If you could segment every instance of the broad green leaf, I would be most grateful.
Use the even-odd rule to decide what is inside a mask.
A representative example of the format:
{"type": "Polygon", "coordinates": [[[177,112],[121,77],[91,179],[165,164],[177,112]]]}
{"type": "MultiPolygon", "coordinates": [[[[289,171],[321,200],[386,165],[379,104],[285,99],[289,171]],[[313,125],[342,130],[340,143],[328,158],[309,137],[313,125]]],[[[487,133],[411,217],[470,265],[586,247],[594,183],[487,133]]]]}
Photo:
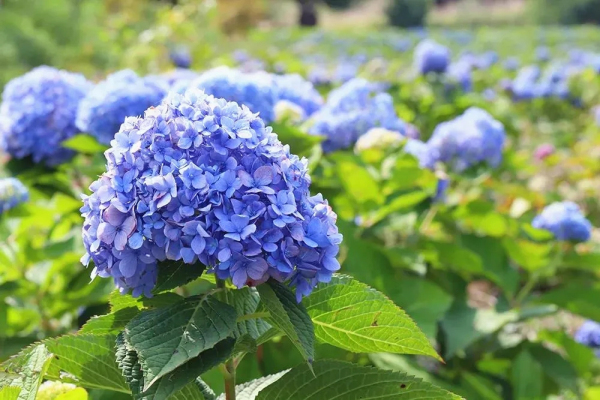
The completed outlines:
{"type": "MultiPolygon", "coordinates": [[[[275,382],[290,370],[286,370],[281,372],[256,379],[236,386],[236,400],[255,400],[260,391],[264,389],[268,386],[275,382]]],[[[224,393],[216,400],[226,400],[224,393]]]]}
{"type": "Polygon", "coordinates": [[[21,388],[20,387],[12,386],[6,386],[1,388],[0,389],[0,400],[18,400],[19,394],[21,390],[21,388]]]}
{"type": "Polygon", "coordinates": [[[266,284],[259,285],[257,288],[260,295],[261,302],[265,309],[270,313],[270,317],[266,319],[274,326],[280,329],[285,333],[300,352],[304,359],[311,363],[314,359],[314,329],[313,324],[303,304],[297,302],[294,294],[286,287],[280,283],[270,279],[266,284]]]}
{"type": "Polygon", "coordinates": [[[138,354],[145,373],[145,379],[144,390],[146,390],[160,378],[197,356],[202,352],[209,349],[222,340],[232,335],[235,328],[237,313],[232,307],[209,296],[204,298],[190,298],[170,306],[142,312],[128,323],[125,329],[125,340],[138,354]]]}
{"type": "Polygon", "coordinates": [[[89,396],[86,390],[82,388],[76,388],[74,389],[69,391],[65,393],[59,395],[54,399],[52,400],[87,400],[89,396]]]}
{"type": "Polygon", "coordinates": [[[137,315],[141,311],[136,307],[121,308],[115,312],[105,315],[92,317],[79,331],[80,334],[92,334],[96,335],[117,334],[122,331],[128,322],[137,315]]]}
{"type": "Polygon", "coordinates": [[[151,298],[141,297],[135,298],[130,295],[122,295],[117,291],[113,291],[109,297],[109,303],[111,306],[111,312],[116,312],[122,309],[134,307],[140,310],[150,308],[165,307],[174,304],[183,300],[183,297],[171,292],[163,293],[156,295],[151,298]]]}
{"type": "MultiPolygon", "coordinates": [[[[156,381],[149,389],[139,396],[145,400],[159,400],[166,399],[184,389],[191,383],[195,386],[194,380],[203,373],[225,361],[230,357],[236,340],[232,338],[227,338],[189,361],[156,381]]],[[[188,387],[189,391],[194,392],[196,391],[188,387]]]]}
{"type": "Polygon", "coordinates": [[[431,400],[451,400],[460,399],[460,397],[416,378],[400,372],[381,370],[371,367],[361,366],[335,360],[320,360],[313,364],[314,373],[305,365],[298,366],[292,369],[276,381],[259,392],[255,400],[301,400],[350,399],[431,400]]]}
{"type": "Polygon", "coordinates": [[[465,371],[461,372],[461,387],[463,387],[471,393],[470,398],[475,398],[483,400],[502,400],[501,396],[496,392],[494,382],[479,375],[465,371]]]}
{"type": "Polygon", "coordinates": [[[550,252],[553,247],[549,244],[542,244],[531,242],[524,240],[517,240],[508,238],[504,238],[503,244],[510,258],[519,266],[531,272],[539,269],[548,265],[550,252]]]}
{"type": "Polygon", "coordinates": [[[378,208],[374,215],[366,222],[370,225],[374,225],[393,213],[413,207],[420,203],[424,200],[429,197],[429,193],[422,191],[414,191],[408,193],[399,195],[392,199],[387,201],[385,205],[378,208]]]}
{"type": "Polygon", "coordinates": [[[202,393],[198,386],[193,382],[188,384],[183,388],[168,398],[170,400],[206,400],[202,393]]]}
{"type": "Polygon", "coordinates": [[[80,335],[69,335],[45,340],[44,343],[54,356],[47,373],[50,379],[73,383],[78,386],[91,389],[95,388],[129,393],[128,387],[121,374],[115,361],[115,335],[100,335],[82,334],[80,335]]]}
{"type": "Polygon", "coordinates": [[[273,122],[269,124],[273,127],[273,131],[277,134],[280,141],[284,144],[289,145],[292,153],[300,155],[307,156],[311,149],[323,141],[324,137],[309,134],[296,127],[283,123],[273,122]]]}
{"type": "Polygon", "coordinates": [[[562,357],[561,355],[546,348],[540,344],[529,344],[527,347],[529,352],[534,359],[543,367],[544,373],[557,383],[561,388],[565,388],[576,393],[578,392],[578,375],[576,370],[573,365],[562,357]]]}
{"type": "Polygon", "coordinates": [[[335,155],[334,161],[338,177],[348,196],[361,205],[383,205],[384,197],[380,192],[378,183],[361,164],[359,160],[351,155],[339,153],[335,155]]]}
{"type": "Polygon", "coordinates": [[[206,269],[206,267],[198,262],[198,263],[192,265],[186,264],[183,262],[159,262],[158,271],[157,283],[152,292],[156,294],[182,286],[200,277],[206,269]]]}
{"type": "Polygon", "coordinates": [[[563,267],[595,272],[600,269],[600,253],[586,253],[582,254],[574,252],[568,252],[563,256],[562,261],[560,266],[563,267]]]}
{"type": "Polygon", "coordinates": [[[441,360],[425,336],[407,314],[382,293],[348,276],[338,275],[333,277],[330,283],[318,285],[304,301],[308,312],[313,321],[316,337],[321,341],[349,351],[369,353],[382,352],[428,355],[441,360]]]}
{"type": "Polygon", "coordinates": [[[560,331],[541,331],[539,334],[539,340],[559,347],[564,353],[579,375],[584,376],[591,373],[591,364],[594,362],[595,358],[594,352],[592,348],[576,342],[568,333],[560,331]]]}
{"type": "Polygon", "coordinates": [[[550,304],[554,304],[561,308],[571,311],[571,312],[596,321],[600,320],[600,304],[598,300],[600,297],[600,284],[596,284],[592,282],[576,281],[571,281],[565,285],[549,291],[537,298],[535,302],[550,304]]]}
{"type": "Polygon", "coordinates": [[[138,354],[127,342],[123,331],[115,338],[115,360],[124,378],[132,393],[134,398],[140,395],[143,389],[144,383],[144,377],[138,354]]]}
{"type": "MultiPolygon", "coordinates": [[[[2,364],[1,368],[4,372],[0,373],[0,387],[16,387],[20,389],[17,398],[19,400],[35,400],[38,389],[45,375],[52,358],[52,355],[44,344],[39,344],[26,349],[18,356],[6,363],[2,364]]],[[[14,390],[6,393],[7,397],[14,394],[14,390]]]]}
{"type": "Polygon", "coordinates": [[[543,373],[544,367],[535,360],[527,350],[522,350],[513,362],[512,375],[511,381],[513,388],[513,395],[515,400],[540,400],[544,399],[543,392],[543,373]]]}
{"type": "Polygon", "coordinates": [[[227,295],[231,297],[231,303],[237,311],[237,324],[235,332],[237,338],[240,338],[246,335],[255,340],[267,332],[272,327],[262,318],[246,318],[257,312],[260,301],[260,296],[255,288],[246,287],[241,289],[229,291],[227,295]]]}
{"type": "Polygon", "coordinates": [[[69,148],[85,154],[91,154],[105,151],[107,147],[101,144],[92,136],[84,134],[78,134],[64,141],[62,144],[63,147],[69,148]]]}
{"type": "Polygon", "coordinates": [[[431,241],[427,243],[437,252],[437,258],[434,260],[435,264],[450,268],[459,273],[463,273],[475,274],[484,272],[481,258],[475,253],[457,244],[453,243],[439,242],[431,241]]]}

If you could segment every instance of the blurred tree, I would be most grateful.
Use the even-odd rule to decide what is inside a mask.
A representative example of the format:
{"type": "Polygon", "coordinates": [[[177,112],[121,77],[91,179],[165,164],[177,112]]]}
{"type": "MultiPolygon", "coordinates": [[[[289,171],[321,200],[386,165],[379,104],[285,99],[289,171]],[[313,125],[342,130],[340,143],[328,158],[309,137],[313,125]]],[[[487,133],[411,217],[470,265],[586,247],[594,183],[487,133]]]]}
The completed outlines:
{"type": "Polygon", "coordinates": [[[390,25],[403,28],[412,27],[423,26],[432,1],[428,0],[390,0],[387,10],[388,21],[390,25]]]}
{"type": "Polygon", "coordinates": [[[356,3],[356,0],[323,0],[323,2],[333,9],[344,9],[348,8],[355,3],[356,3]]]}
{"type": "Polygon", "coordinates": [[[318,21],[317,18],[317,14],[315,6],[315,0],[297,0],[300,8],[300,12],[299,25],[302,26],[316,26],[318,21]]]}

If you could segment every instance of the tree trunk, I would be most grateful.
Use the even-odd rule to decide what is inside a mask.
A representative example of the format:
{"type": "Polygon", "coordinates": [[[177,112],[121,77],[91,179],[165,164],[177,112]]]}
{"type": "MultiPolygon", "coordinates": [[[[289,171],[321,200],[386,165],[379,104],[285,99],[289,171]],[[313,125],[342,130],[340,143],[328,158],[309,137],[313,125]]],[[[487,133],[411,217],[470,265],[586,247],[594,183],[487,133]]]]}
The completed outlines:
{"type": "Polygon", "coordinates": [[[300,12],[299,25],[302,26],[312,27],[317,25],[317,14],[315,6],[315,0],[297,0],[300,8],[300,12]]]}

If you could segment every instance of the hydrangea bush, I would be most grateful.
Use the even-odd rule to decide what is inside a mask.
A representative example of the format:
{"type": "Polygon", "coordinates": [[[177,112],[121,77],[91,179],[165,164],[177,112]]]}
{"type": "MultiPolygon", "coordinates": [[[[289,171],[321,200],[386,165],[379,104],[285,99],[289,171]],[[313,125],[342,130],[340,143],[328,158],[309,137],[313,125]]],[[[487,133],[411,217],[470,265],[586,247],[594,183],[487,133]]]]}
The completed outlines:
{"type": "Polygon", "coordinates": [[[0,215],[18,205],[27,201],[29,197],[28,189],[17,179],[13,178],[0,179],[0,215]]]}
{"type": "Polygon", "coordinates": [[[557,240],[566,241],[584,242],[590,239],[592,226],[590,221],[586,219],[578,205],[569,201],[556,202],[548,206],[537,216],[533,220],[532,225],[536,228],[550,231],[554,235],[557,240]]]}
{"type": "Polygon", "coordinates": [[[14,79],[6,85],[2,94],[2,102],[0,106],[0,147],[12,157],[19,159],[29,157],[36,163],[44,163],[48,165],[57,165],[71,158],[74,152],[62,147],[62,142],[80,132],[75,123],[78,106],[83,97],[88,93],[92,86],[82,75],[60,70],[45,65],[34,69],[24,75],[14,79]]]}
{"type": "Polygon", "coordinates": [[[89,188],[94,192],[84,200],[84,242],[88,251],[83,263],[94,261],[94,276],[112,277],[123,293],[132,288],[134,296],[149,295],[156,282],[157,262],[164,260],[181,260],[192,267],[198,261],[208,266],[222,279],[231,278],[237,287],[254,286],[272,278],[282,282],[290,280],[295,287],[298,299],[308,294],[318,282],[328,282],[339,267],[336,257],[341,239],[335,224],[336,216],[321,195],[310,196],[306,161],[292,155],[260,118],[245,107],[192,90],[182,96],[173,94],[158,107],[147,110],[143,118],[128,118],[107,150],[107,172],[89,188]]]}

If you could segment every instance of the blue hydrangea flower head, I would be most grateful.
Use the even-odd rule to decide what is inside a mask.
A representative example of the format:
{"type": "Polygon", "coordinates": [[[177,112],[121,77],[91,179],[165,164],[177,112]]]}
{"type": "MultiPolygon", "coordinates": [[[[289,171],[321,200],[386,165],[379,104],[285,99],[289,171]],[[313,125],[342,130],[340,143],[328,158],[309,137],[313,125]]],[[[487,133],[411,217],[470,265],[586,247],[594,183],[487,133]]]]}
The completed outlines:
{"type": "Polygon", "coordinates": [[[576,332],[574,336],[575,341],[596,350],[596,355],[600,357],[600,324],[594,321],[588,320],[583,323],[576,332]]]}
{"type": "Polygon", "coordinates": [[[305,116],[308,117],[312,115],[322,107],[324,102],[322,97],[319,92],[315,89],[312,83],[306,80],[297,74],[291,74],[287,75],[275,75],[274,80],[277,90],[277,101],[288,101],[297,105],[303,110],[305,116]]]}
{"type": "Polygon", "coordinates": [[[206,71],[191,83],[191,87],[203,90],[205,93],[231,101],[236,102],[240,105],[245,105],[253,112],[258,113],[263,120],[268,123],[274,120],[274,107],[277,100],[277,89],[274,83],[272,75],[262,71],[250,73],[242,72],[238,70],[223,66],[206,71]]]}
{"type": "Polygon", "coordinates": [[[504,62],[504,68],[509,71],[513,71],[517,69],[519,67],[520,63],[519,59],[515,57],[508,57],[504,62]]]}
{"type": "Polygon", "coordinates": [[[0,106],[0,147],[13,158],[22,158],[31,156],[34,162],[38,163],[42,162],[48,165],[57,165],[71,158],[74,152],[60,146],[62,142],[80,132],[75,123],[77,110],[79,103],[92,86],[82,75],[68,72],[45,66],[40,66],[27,73],[8,82],[4,89],[0,106]]]}
{"type": "Polygon", "coordinates": [[[470,92],[473,86],[472,79],[472,66],[468,62],[462,61],[450,64],[447,71],[447,76],[451,82],[459,85],[464,92],[470,92]]]}
{"type": "Polygon", "coordinates": [[[270,278],[295,286],[298,299],[308,294],[318,282],[327,282],[340,267],[336,258],[342,238],[336,226],[336,216],[321,195],[309,196],[310,178],[307,171],[307,161],[291,154],[262,119],[246,107],[190,89],[183,95],[170,93],[160,106],[148,109],[142,118],[127,118],[106,152],[107,171],[91,185],[91,195],[84,198],[84,205],[81,210],[84,217],[83,238],[87,253],[82,259],[85,265],[92,259],[95,266],[92,276],[111,277],[123,293],[132,290],[134,296],[150,295],[157,279],[157,264],[164,260],[180,260],[191,268],[199,261],[222,279],[230,278],[237,287],[260,284],[270,278]]]}
{"type": "Polygon", "coordinates": [[[548,47],[544,46],[540,46],[535,49],[535,55],[537,60],[544,62],[550,60],[551,56],[550,50],[548,47]]]}
{"type": "Polygon", "coordinates": [[[16,206],[27,201],[29,197],[29,193],[26,187],[16,178],[5,178],[0,180],[0,215],[3,213],[16,206]]]}
{"type": "Polygon", "coordinates": [[[405,144],[403,150],[406,153],[410,154],[416,158],[419,162],[420,166],[423,168],[433,169],[435,165],[436,160],[433,154],[428,145],[420,140],[416,139],[408,139],[405,144]]]}
{"type": "Polygon", "coordinates": [[[392,97],[387,93],[379,92],[377,86],[363,79],[353,79],[330,93],[326,103],[313,117],[313,123],[309,130],[310,134],[325,136],[327,138],[323,143],[323,149],[327,152],[352,147],[361,135],[366,133],[373,128],[382,128],[404,134],[405,123],[397,116],[394,106],[392,97]]]}
{"type": "Polygon", "coordinates": [[[189,69],[184,69],[178,68],[174,70],[161,75],[160,76],[166,83],[170,91],[174,91],[182,95],[188,89],[191,84],[191,82],[199,76],[198,73],[189,69]]]}
{"type": "Polygon", "coordinates": [[[447,163],[458,172],[485,162],[492,167],[497,167],[502,159],[502,152],[505,139],[505,131],[503,125],[484,110],[472,106],[463,114],[449,122],[444,122],[437,126],[427,144],[434,160],[447,163]]]}
{"type": "Polygon", "coordinates": [[[178,46],[169,53],[170,61],[178,68],[186,69],[190,68],[192,62],[192,58],[190,52],[188,48],[184,46],[178,46]]]}
{"type": "Polygon", "coordinates": [[[585,218],[578,205],[570,201],[554,202],[546,207],[532,222],[532,226],[539,229],[543,229],[551,232],[557,240],[566,241],[584,242],[590,239],[592,226],[589,220],[585,218]]]}
{"type": "Polygon", "coordinates": [[[167,93],[168,88],[164,80],[156,77],[139,77],[133,70],[123,70],[110,75],[106,79],[95,86],[80,103],[77,115],[77,125],[81,130],[94,136],[100,143],[109,144],[126,117],[130,117],[142,115],[144,111],[150,107],[158,105],[167,93]]]}
{"type": "Polygon", "coordinates": [[[528,100],[536,97],[538,89],[536,89],[537,81],[541,74],[541,70],[538,66],[532,65],[531,66],[527,66],[520,69],[516,77],[511,84],[511,90],[513,94],[513,98],[516,100],[528,100]]]}
{"type": "Polygon", "coordinates": [[[414,63],[415,67],[421,74],[434,73],[444,73],[449,65],[451,54],[448,48],[430,39],[425,39],[418,44],[415,48],[414,55],[414,63]]]}

